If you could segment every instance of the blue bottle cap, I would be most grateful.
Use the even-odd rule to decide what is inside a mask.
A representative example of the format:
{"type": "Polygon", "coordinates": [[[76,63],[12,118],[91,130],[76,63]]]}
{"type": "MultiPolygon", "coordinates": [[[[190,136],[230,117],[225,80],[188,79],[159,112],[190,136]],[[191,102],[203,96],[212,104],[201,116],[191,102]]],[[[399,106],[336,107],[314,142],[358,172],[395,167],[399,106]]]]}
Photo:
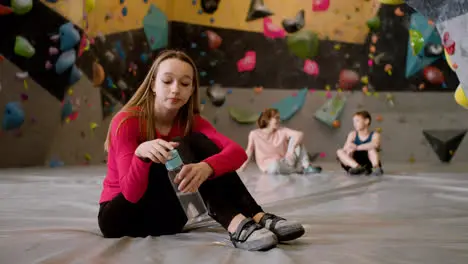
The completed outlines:
{"type": "Polygon", "coordinates": [[[171,159],[167,161],[165,165],[167,169],[167,170],[171,171],[184,164],[177,150],[175,149],[174,149],[170,151],[171,159]]]}

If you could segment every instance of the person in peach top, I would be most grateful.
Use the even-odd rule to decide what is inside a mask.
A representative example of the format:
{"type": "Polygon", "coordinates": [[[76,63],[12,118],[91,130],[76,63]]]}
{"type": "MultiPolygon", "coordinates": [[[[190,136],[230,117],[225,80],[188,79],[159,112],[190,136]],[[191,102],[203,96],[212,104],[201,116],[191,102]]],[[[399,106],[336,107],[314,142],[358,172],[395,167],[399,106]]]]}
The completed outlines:
{"type": "Polygon", "coordinates": [[[244,170],[254,155],[257,165],[261,171],[270,174],[315,173],[321,172],[321,168],[312,166],[307,152],[302,143],[303,136],[303,132],[291,129],[280,125],[280,115],[278,109],[270,108],[262,112],[257,122],[259,128],[250,132],[248,140],[248,144],[246,151],[248,158],[246,162],[241,166],[240,171],[244,170]]]}

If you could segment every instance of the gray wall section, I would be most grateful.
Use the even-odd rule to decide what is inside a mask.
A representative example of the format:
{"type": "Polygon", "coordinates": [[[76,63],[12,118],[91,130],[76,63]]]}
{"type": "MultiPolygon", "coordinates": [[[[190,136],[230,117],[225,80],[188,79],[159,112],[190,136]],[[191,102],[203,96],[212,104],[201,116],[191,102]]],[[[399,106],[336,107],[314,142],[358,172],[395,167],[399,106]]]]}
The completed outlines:
{"type": "Polygon", "coordinates": [[[28,89],[24,88],[23,81],[16,79],[16,73],[22,71],[5,59],[1,66],[1,80],[0,103],[1,115],[0,120],[3,120],[3,111],[6,104],[12,101],[21,101],[21,93],[28,94],[29,100],[22,103],[27,118],[21,129],[22,136],[18,137],[16,133],[1,131],[0,140],[0,167],[15,167],[48,165],[51,158],[56,158],[62,161],[67,165],[81,164],[85,162],[84,156],[87,152],[92,158],[91,163],[100,163],[104,160],[103,143],[109,120],[102,120],[100,96],[99,90],[93,87],[88,79],[84,78],[72,87],[73,91],[72,98],[77,99],[81,102],[77,119],[68,123],[61,123],[61,103],[31,79],[27,79],[28,89]],[[95,122],[100,126],[92,133],[90,127],[90,122],[95,122]],[[80,136],[83,131],[86,137],[80,136]]]}
{"type": "MultiPolygon", "coordinates": [[[[341,127],[337,129],[331,129],[314,119],[314,113],[327,99],[321,91],[309,93],[303,107],[293,118],[283,125],[306,132],[305,145],[311,153],[322,152],[326,154],[325,158],[320,158],[319,161],[327,162],[334,161],[336,149],[342,145],[348,133],[352,128],[352,116],[355,111],[364,109],[370,111],[374,118],[379,114],[382,118],[381,122],[373,121],[373,128],[382,128],[382,156],[385,161],[394,162],[409,162],[412,154],[416,162],[438,163],[439,160],[422,134],[422,129],[457,129],[468,128],[468,110],[462,108],[455,103],[452,93],[415,93],[411,92],[397,93],[391,93],[394,97],[394,108],[387,103],[385,93],[380,94],[378,98],[373,96],[367,96],[359,92],[355,92],[349,96],[341,120],[341,127]]],[[[255,96],[253,90],[245,89],[231,89],[234,91],[228,97],[224,106],[218,109],[207,102],[202,114],[212,121],[216,118],[216,128],[245,147],[248,133],[256,125],[240,125],[230,119],[227,110],[229,106],[242,107],[258,111],[267,108],[280,99],[290,95],[294,92],[292,91],[271,90],[255,96]]],[[[468,139],[464,139],[451,162],[468,162],[468,139]]]]}
{"type": "MultiPolygon", "coordinates": [[[[26,93],[30,99],[23,104],[27,119],[21,130],[23,134],[20,138],[9,132],[0,132],[0,167],[46,166],[53,156],[68,165],[79,165],[85,162],[84,155],[89,154],[92,158],[90,164],[100,164],[105,158],[103,144],[110,119],[102,120],[100,93],[85,77],[73,87],[73,98],[79,98],[81,103],[79,117],[74,121],[62,124],[60,119],[61,111],[61,103],[32,81],[28,80],[29,89],[25,91],[22,81],[18,81],[15,76],[19,69],[6,60],[2,62],[0,101],[1,114],[7,102],[20,100],[20,93],[26,93]],[[90,122],[95,122],[100,126],[92,132],[90,128],[90,122]],[[37,122],[30,122],[33,117],[37,122]]],[[[423,137],[422,129],[468,128],[468,110],[461,108],[454,102],[452,93],[394,93],[395,107],[390,107],[385,100],[385,94],[381,94],[379,98],[366,96],[358,91],[349,97],[341,120],[342,126],[337,129],[330,129],[314,119],[313,114],[326,100],[321,91],[313,93],[309,93],[304,107],[285,125],[306,132],[305,143],[310,152],[325,152],[327,157],[319,159],[319,162],[329,162],[334,160],[336,150],[343,142],[352,125],[351,116],[356,110],[365,109],[372,112],[374,116],[380,115],[384,118],[382,122],[375,121],[373,126],[382,128],[384,160],[390,162],[408,162],[412,153],[416,162],[438,163],[437,157],[423,137]]],[[[228,106],[243,107],[257,111],[268,107],[280,99],[295,92],[290,90],[269,90],[255,96],[253,89],[234,89],[222,107],[216,108],[207,102],[202,113],[211,121],[216,117],[215,128],[246,147],[248,133],[256,125],[240,125],[231,120],[228,114],[228,106]]],[[[464,139],[452,161],[457,163],[468,161],[468,139],[464,139]]],[[[202,98],[206,97],[202,88],[202,98]]]]}

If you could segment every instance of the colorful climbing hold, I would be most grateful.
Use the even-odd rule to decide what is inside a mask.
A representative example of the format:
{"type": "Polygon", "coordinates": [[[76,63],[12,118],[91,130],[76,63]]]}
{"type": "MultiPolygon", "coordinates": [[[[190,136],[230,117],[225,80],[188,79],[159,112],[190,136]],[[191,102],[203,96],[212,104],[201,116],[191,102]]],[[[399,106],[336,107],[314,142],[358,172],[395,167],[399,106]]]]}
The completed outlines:
{"type": "Polygon", "coordinates": [[[124,17],[127,16],[128,12],[128,8],[127,7],[123,7],[121,11],[121,12],[124,17]]]}
{"type": "Polygon", "coordinates": [[[66,51],[74,48],[80,41],[80,36],[79,32],[75,29],[74,25],[70,22],[65,24],[64,24],[59,28],[60,40],[60,50],[62,51],[66,51]]]}
{"type": "Polygon", "coordinates": [[[15,14],[22,15],[27,13],[30,12],[33,7],[33,0],[12,0],[11,2],[11,6],[15,14]]]}
{"type": "MultiPolygon", "coordinates": [[[[211,30],[208,30],[204,33],[206,33],[208,41],[208,47],[213,50],[219,48],[222,42],[222,39],[218,34],[211,30]]],[[[196,43],[193,43],[195,46],[196,47],[196,43]]],[[[193,44],[192,47],[194,46],[193,44]]]]}
{"type": "Polygon", "coordinates": [[[397,7],[394,12],[395,15],[401,17],[405,15],[405,14],[400,7],[397,7]]]}
{"type": "Polygon", "coordinates": [[[238,72],[254,71],[256,64],[256,52],[254,51],[247,51],[244,57],[240,59],[237,63],[237,68],[238,72]]]}
{"type": "Polygon", "coordinates": [[[101,85],[103,82],[105,78],[105,74],[104,69],[101,64],[97,63],[99,62],[94,62],[92,68],[93,76],[92,74],[93,84],[96,87],[101,85]]]}
{"type": "Polygon", "coordinates": [[[70,73],[69,80],[69,85],[73,85],[81,79],[82,75],[82,73],[80,69],[75,65],[73,65],[70,73]]]}
{"type": "Polygon", "coordinates": [[[412,51],[413,51],[413,55],[417,55],[423,49],[424,45],[424,40],[423,36],[420,31],[411,29],[410,28],[409,33],[410,40],[412,51]]]}
{"type": "Polygon", "coordinates": [[[85,0],[85,9],[87,13],[90,13],[93,9],[94,11],[94,9],[96,5],[95,0],[85,0]]]}
{"type": "Polygon", "coordinates": [[[0,4],[0,16],[3,15],[8,15],[12,13],[13,13],[13,9],[7,6],[3,5],[0,4]]]}
{"type": "Polygon", "coordinates": [[[24,122],[25,118],[25,114],[20,102],[10,102],[5,105],[3,116],[2,126],[3,130],[7,131],[17,129],[21,127],[24,122]]]}
{"type": "Polygon", "coordinates": [[[457,87],[457,88],[454,94],[454,98],[457,104],[467,109],[468,109],[468,93],[465,92],[461,84],[457,87]]]}
{"type": "Polygon", "coordinates": [[[329,8],[330,4],[330,0],[313,0],[312,3],[312,10],[316,12],[325,11],[327,11],[329,8]]]}
{"type": "Polygon", "coordinates": [[[17,36],[15,40],[14,51],[16,55],[28,58],[31,58],[35,53],[35,49],[29,41],[25,38],[21,36],[17,36]]]}
{"type": "Polygon", "coordinates": [[[212,14],[216,12],[218,8],[218,6],[221,0],[201,0],[201,7],[203,11],[204,12],[208,14],[212,14]]]}
{"type": "Polygon", "coordinates": [[[341,71],[339,77],[339,87],[343,89],[350,89],[354,87],[359,81],[359,77],[358,73],[352,70],[345,69],[341,71]]]}
{"type": "Polygon", "coordinates": [[[423,74],[425,79],[430,83],[439,85],[443,83],[444,83],[445,80],[444,75],[441,70],[433,66],[428,66],[424,68],[423,74]]]}
{"type": "Polygon", "coordinates": [[[318,54],[319,48],[319,39],[317,34],[310,31],[300,31],[300,32],[292,34],[287,37],[287,44],[290,51],[295,55],[300,58],[305,59],[309,58],[310,59],[314,58],[318,54]]]}
{"type": "Polygon", "coordinates": [[[74,65],[76,58],[76,53],[74,49],[72,49],[61,54],[57,60],[56,64],[55,65],[55,70],[57,74],[61,74],[74,65]]]}
{"type": "Polygon", "coordinates": [[[166,47],[168,44],[168,35],[169,37],[168,28],[168,20],[166,14],[163,12],[153,4],[151,4],[147,14],[143,20],[144,31],[150,46],[151,50],[157,50],[166,47]]]}
{"type": "Polygon", "coordinates": [[[286,32],[290,33],[294,33],[302,29],[305,25],[305,12],[304,10],[300,10],[296,15],[297,16],[293,19],[285,19],[282,21],[282,25],[286,32]]]}
{"type": "Polygon", "coordinates": [[[371,31],[375,31],[379,29],[381,25],[381,21],[379,17],[377,16],[375,16],[367,21],[367,23],[366,23],[368,27],[371,31]]]}
{"type": "Polygon", "coordinates": [[[320,72],[319,66],[316,61],[313,61],[308,59],[304,61],[303,71],[309,75],[314,76],[318,76],[320,72]]]}
{"type": "Polygon", "coordinates": [[[265,17],[263,20],[263,32],[265,37],[271,39],[283,38],[287,35],[286,34],[285,30],[275,25],[270,17],[265,17]]]}
{"type": "Polygon", "coordinates": [[[380,3],[388,5],[398,5],[403,4],[406,2],[403,0],[379,0],[380,3]]]}
{"type": "Polygon", "coordinates": [[[263,0],[251,0],[250,5],[247,16],[246,21],[247,22],[259,19],[270,16],[272,16],[274,13],[269,10],[265,5],[263,0]]]}

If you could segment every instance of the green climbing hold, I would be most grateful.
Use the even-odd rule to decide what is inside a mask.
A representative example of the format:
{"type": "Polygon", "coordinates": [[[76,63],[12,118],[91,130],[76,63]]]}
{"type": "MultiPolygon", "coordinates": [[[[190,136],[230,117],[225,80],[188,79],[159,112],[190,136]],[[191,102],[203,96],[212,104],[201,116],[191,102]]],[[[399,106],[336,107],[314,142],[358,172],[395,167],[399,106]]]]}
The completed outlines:
{"type": "Polygon", "coordinates": [[[376,16],[372,18],[367,21],[367,25],[368,27],[371,31],[375,31],[379,29],[380,29],[381,23],[380,18],[377,16],[376,16]]]}
{"type": "Polygon", "coordinates": [[[424,38],[420,31],[410,29],[409,32],[410,41],[413,52],[413,55],[417,55],[423,49],[424,45],[424,38]]]}
{"type": "Polygon", "coordinates": [[[23,37],[17,35],[14,48],[14,51],[16,55],[28,58],[31,58],[35,53],[35,49],[28,40],[23,37]]]}
{"type": "Polygon", "coordinates": [[[260,113],[247,110],[234,107],[230,107],[229,110],[229,114],[232,119],[238,123],[243,124],[251,124],[256,122],[259,116],[259,114],[260,113]]]}
{"type": "Polygon", "coordinates": [[[20,15],[22,15],[27,13],[32,10],[33,4],[33,0],[12,0],[11,5],[12,8],[14,13],[20,15]]]}
{"type": "Polygon", "coordinates": [[[290,51],[299,58],[306,59],[308,58],[311,59],[318,55],[319,49],[319,39],[317,34],[309,31],[301,31],[294,34],[290,34],[287,38],[287,44],[290,51]]]}

